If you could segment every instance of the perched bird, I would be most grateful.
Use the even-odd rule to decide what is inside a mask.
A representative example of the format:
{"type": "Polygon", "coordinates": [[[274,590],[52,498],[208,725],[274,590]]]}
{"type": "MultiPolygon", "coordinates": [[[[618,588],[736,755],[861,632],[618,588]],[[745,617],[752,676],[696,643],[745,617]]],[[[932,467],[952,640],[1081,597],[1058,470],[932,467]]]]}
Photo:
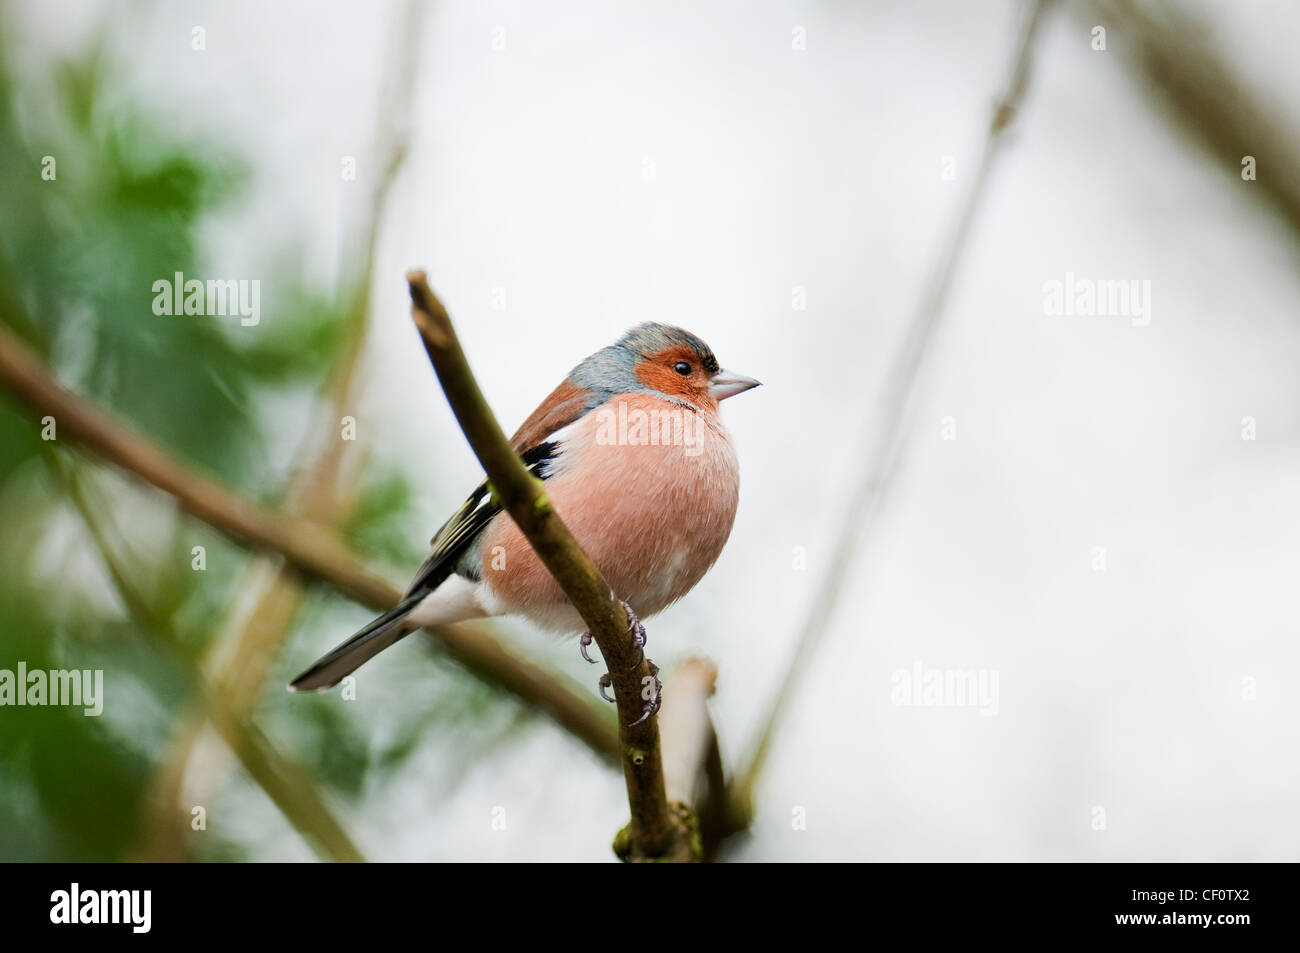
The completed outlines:
{"type": "MultiPolygon", "coordinates": [[[[510,441],[532,473],[544,481],[553,507],[632,613],[644,619],[689,593],[718,558],[732,529],[738,501],[738,464],[731,438],[718,417],[719,401],[759,385],[759,381],[723,370],[705,342],[681,328],[645,322],[582,361],[527,419],[510,441]]],[[[489,616],[520,614],[553,631],[577,634],[585,625],[508,514],[493,499],[485,481],[434,536],[431,551],[400,602],[322,658],[290,684],[291,690],[304,691],[330,687],[415,629],[489,616]]]]}

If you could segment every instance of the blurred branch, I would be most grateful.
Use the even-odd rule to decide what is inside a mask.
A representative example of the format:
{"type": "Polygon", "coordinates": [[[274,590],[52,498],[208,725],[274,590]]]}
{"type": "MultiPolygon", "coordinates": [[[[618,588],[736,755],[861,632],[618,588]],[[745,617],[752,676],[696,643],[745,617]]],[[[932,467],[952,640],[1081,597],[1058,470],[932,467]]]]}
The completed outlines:
{"type": "Polygon", "coordinates": [[[1169,2],[1137,4],[1129,0],[1095,0],[1090,11],[1119,28],[1119,36],[1132,42],[1135,54],[1122,60],[1150,81],[1146,89],[1160,95],[1173,112],[1167,114],[1240,181],[1243,158],[1253,155],[1257,161],[1257,179],[1250,183],[1252,190],[1280,213],[1295,232],[1300,233],[1300,145],[1287,125],[1269,118],[1282,110],[1254,95],[1245,87],[1236,68],[1216,50],[1206,25],[1169,2]]]}
{"type": "MultiPolygon", "coordinates": [[[[338,521],[347,491],[343,471],[345,443],[339,435],[338,422],[355,400],[359,367],[368,331],[376,247],[383,215],[408,147],[405,119],[415,83],[422,5],[409,1],[394,24],[396,55],[382,99],[387,108],[375,111],[383,127],[377,135],[380,175],[366,204],[369,219],[361,230],[363,250],[359,266],[353,253],[342,259],[339,297],[347,302],[344,339],[330,374],[313,437],[298,451],[303,459],[296,464],[285,502],[287,510],[321,525],[332,525],[338,521]]],[[[251,602],[240,600],[230,610],[211,663],[213,685],[234,712],[247,712],[265,686],[266,677],[301,607],[304,591],[300,575],[280,559],[262,553],[245,569],[239,590],[256,594],[251,602]]],[[[179,796],[189,758],[202,734],[202,722],[178,730],[158,775],[158,799],[165,804],[179,796]]],[[[180,840],[159,830],[152,839],[166,848],[180,840]]],[[[160,811],[159,824],[165,824],[175,814],[160,811]]]]}
{"type": "Polygon", "coordinates": [[[492,490],[588,626],[608,666],[617,703],[622,760],[631,814],[629,829],[615,840],[615,851],[625,859],[697,860],[683,805],[670,805],[666,794],[657,715],[643,715],[643,689],[654,679],[647,659],[630,635],[630,617],[598,570],[554,510],[539,481],[530,474],[501,429],[474,378],[446,310],[428,286],[424,272],[412,271],[407,276],[413,305],[412,316],[448,402],[490,482],[492,490]]]}
{"type": "Polygon", "coordinates": [[[72,440],[175,497],[182,508],[239,541],[279,552],[307,576],[327,580],[353,599],[368,604],[384,604],[394,591],[387,582],[363,569],[337,537],[317,525],[267,510],[194,472],[124,424],[58,385],[37,355],[6,328],[0,326],[0,383],[35,412],[55,418],[58,438],[72,440]]]}
{"type": "Polygon", "coordinates": [[[664,756],[665,787],[669,798],[693,804],[709,748],[716,740],[708,708],[708,700],[714,693],[718,672],[712,663],[693,657],[685,660],[674,672],[667,684],[672,688],[673,707],[664,709],[660,717],[664,756]]]}
{"type": "Polygon", "coordinates": [[[943,315],[952,280],[987,187],[1005,132],[1013,121],[1025,96],[1035,37],[1051,0],[1030,0],[1013,54],[1009,78],[994,108],[977,171],[909,326],[883,390],[880,421],[864,455],[866,479],[857,487],[848,506],[819,587],[801,631],[785,675],[745,767],[732,784],[732,810],[735,828],[744,829],[752,818],[755,790],[779,725],[805,670],[810,666],[838,604],[861,541],[879,513],[890,488],[909,430],[907,425],[922,366],[943,315]]]}
{"type": "MultiPolygon", "coordinates": [[[[181,464],[138,433],[59,385],[36,355],[5,327],[0,326],[0,384],[37,414],[55,417],[59,438],[72,440],[174,497],[182,508],[240,543],[277,552],[306,577],[324,582],[343,594],[379,612],[391,608],[401,598],[399,589],[369,571],[334,535],[315,524],[260,507],[181,464]]],[[[513,654],[481,626],[450,626],[431,630],[447,654],[488,684],[501,688],[546,713],[604,758],[617,757],[619,742],[605,714],[571,688],[567,680],[513,654]]]]}
{"type": "MultiPolygon", "coordinates": [[[[268,737],[254,724],[233,710],[202,674],[191,652],[185,651],[168,621],[155,611],[131,582],[131,574],[124,568],[93,503],[89,501],[77,475],[53,451],[46,455],[56,476],[63,483],[96,544],[108,573],[129,613],[154,632],[156,637],[174,652],[182,656],[204,702],[204,710],[232,752],[296,830],[324,861],[365,862],[362,855],[318,792],[319,787],[307,771],[278,751],[268,737]]],[[[163,806],[168,812],[177,810],[176,802],[163,806]]]]}
{"type": "Polygon", "coordinates": [[[718,673],[716,666],[710,661],[692,657],[682,662],[667,681],[663,692],[670,701],[660,713],[660,728],[666,791],[669,800],[692,805],[699,820],[703,858],[710,860],[727,828],[727,793],[716,732],[709,712],[709,700],[714,694],[718,673]]]}

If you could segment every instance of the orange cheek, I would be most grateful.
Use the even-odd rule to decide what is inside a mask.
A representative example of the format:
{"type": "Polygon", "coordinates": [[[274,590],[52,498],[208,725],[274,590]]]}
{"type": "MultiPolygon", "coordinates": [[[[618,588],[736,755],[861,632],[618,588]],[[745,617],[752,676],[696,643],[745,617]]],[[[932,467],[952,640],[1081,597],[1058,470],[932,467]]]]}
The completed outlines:
{"type": "Polygon", "coordinates": [[[694,393],[689,379],[678,374],[669,367],[658,363],[642,362],[636,370],[636,375],[639,381],[648,388],[667,394],[686,397],[694,393]]]}
{"type": "Polygon", "coordinates": [[[675,348],[660,352],[642,361],[637,367],[635,373],[639,381],[648,388],[666,395],[682,398],[699,407],[716,409],[718,403],[708,393],[709,381],[697,367],[689,376],[682,376],[671,368],[677,361],[695,362],[697,357],[687,349],[675,348]]]}

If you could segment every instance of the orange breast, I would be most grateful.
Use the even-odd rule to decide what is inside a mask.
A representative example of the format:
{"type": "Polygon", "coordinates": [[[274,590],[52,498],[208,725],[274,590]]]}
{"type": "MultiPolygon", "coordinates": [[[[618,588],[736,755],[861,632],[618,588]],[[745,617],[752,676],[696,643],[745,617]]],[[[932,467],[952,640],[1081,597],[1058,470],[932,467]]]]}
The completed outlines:
{"type": "MultiPolygon", "coordinates": [[[[719,556],[732,528],[738,500],[738,466],[730,437],[715,413],[694,411],[647,395],[622,395],[591,411],[572,427],[556,470],[544,487],[557,511],[614,589],[644,619],[687,594],[719,556]]],[[[484,580],[502,611],[524,613],[546,628],[578,632],[584,627],[511,519],[502,513],[486,528],[480,551],[484,580]]]]}

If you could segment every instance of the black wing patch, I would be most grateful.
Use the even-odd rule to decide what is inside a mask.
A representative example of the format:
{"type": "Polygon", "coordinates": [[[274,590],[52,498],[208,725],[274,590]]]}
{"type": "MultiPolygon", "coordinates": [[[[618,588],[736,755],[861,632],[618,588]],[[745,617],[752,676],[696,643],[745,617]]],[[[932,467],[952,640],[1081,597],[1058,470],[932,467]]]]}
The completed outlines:
{"type": "MultiPolygon", "coordinates": [[[[453,516],[440,528],[431,541],[432,551],[420,567],[405,595],[410,596],[418,592],[432,592],[456,571],[459,560],[474,543],[488,524],[503,509],[489,491],[488,482],[484,481],[453,516]]],[[[547,441],[522,453],[522,459],[530,473],[544,481],[552,474],[554,462],[561,451],[557,441],[547,441]]],[[[477,567],[467,568],[466,575],[478,579],[477,567]]]]}

